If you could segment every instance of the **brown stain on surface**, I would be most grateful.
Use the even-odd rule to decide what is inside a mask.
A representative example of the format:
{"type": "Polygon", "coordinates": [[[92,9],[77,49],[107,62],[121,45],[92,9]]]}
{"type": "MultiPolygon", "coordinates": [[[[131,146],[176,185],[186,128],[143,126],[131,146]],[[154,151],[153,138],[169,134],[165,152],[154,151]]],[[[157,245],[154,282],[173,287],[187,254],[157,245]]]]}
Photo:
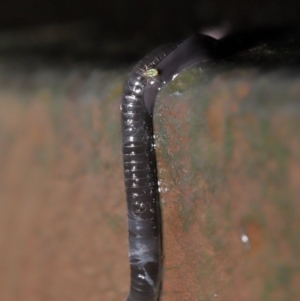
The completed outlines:
{"type": "MultiPolygon", "coordinates": [[[[116,300],[125,298],[128,288],[129,274],[127,254],[127,237],[123,180],[123,174],[121,168],[121,157],[105,136],[97,143],[93,143],[81,120],[81,116],[90,114],[93,120],[92,124],[93,130],[97,132],[101,119],[99,105],[94,102],[90,107],[84,108],[64,100],[54,122],[52,113],[53,99],[43,101],[37,96],[24,106],[13,93],[1,93],[0,98],[1,141],[0,166],[0,230],[1,260],[0,291],[2,300],[116,300]],[[106,167],[97,169],[97,160],[106,167]]],[[[113,103],[106,108],[106,115],[119,115],[119,109],[113,103]]],[[[115,125],[118,132],[118,121],[115,125]]]]}
{"type": "Polygon", "coordinates": [[[281,300],[286,297],[296,301],[300,295],[300,291],[294,284],[300,272],[297,266],[298,243],[296,237],[300,227],[296,213],[299,209],[298,199],[299,177],[299,131],[296,131],[299,116],[291,111],[286,111],[283,104],[275,106],[270,102],[270,108],[261,108],[259,103],[246,107],[252,92],[252,84],[248,77],[245,81],[241,80],[222,84],[222,80],[214,81],[207,91],[201,91],[203,99],[209,94],[209,102],[200,109],[192,102],[200,96],[187,98],[186,109],[176,103],[176,99],[164,94],[158,107],[166,108],[161,113],[159,122],[158,133],[162,132],[168,143],[158,146],[160,178],[169,190],[162,194],[163,202],[165,273],[162,300],[250,300],[281,300]],[[247,234],[250,248],[241,242],[241,233],[247,234]],[[184,112],[184,118],[177,116],[178,112],[184,112]],[[170,122],[170,115],[177,123],[170,122]],[[194,131],[195,124],[199,127],[194,131]]]}
{"type": "MultiPolygon", "coordinates": [[[[201,94],[198,86],[192,87],[179,98],[165,93],[156,111],[160,119],[156,126],[158,133],[159,174],[162,181],[162,189],[164,244],[164,275],[161,301],[207,301],[212,300],[229,301],[276,301],[300,299],[299,286],[299,194],[300,160],[299,117],[296,110],[292,110],[287,97],[275,106],[271,103],[255,102],[257,98],[255,76],[240,71],[221,77],[201,88],[201,94]],[[248,250],[241,240],[241,233],[247,234],[251,246],[248,250]]],[[[17,91],[0,91],[0,284],[1,300],[16,301],[72,300],[107,301],[125,300],[129,288],[129,273],[125,198],[120,147],[120,84],[103,83],[100,95],[96,94],[80,100],[77,96],[83,89],[84,80],[76,77],[65,92],[58,92],[45,87],[38,91],[28,93],[26,103],[17,91]]],[[[292,84],[293,97],[300,99],[296,85],[292,84]]],[[[276,96],[270,88],[267,93],[275,102],[276,96]]]]}

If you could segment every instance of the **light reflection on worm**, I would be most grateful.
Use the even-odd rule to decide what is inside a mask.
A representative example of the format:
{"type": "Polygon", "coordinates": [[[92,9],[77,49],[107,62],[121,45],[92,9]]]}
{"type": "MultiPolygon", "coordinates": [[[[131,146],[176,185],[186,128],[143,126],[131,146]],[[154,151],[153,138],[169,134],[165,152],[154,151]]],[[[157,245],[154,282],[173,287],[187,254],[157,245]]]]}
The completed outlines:
{"type": "MultiPolygon", "coordinates": [[[[122,125],[122,148],[127,204],[127,210],[129,241],[129,257],[131,273],[131,280],[130,291],[126,301],[156,301],[159,297],[162,274],[162,247],[161,216],[159,198],[155,147],[153,133],[153,110],[157,94],[162,86],[173,79],[181,71],[194,65],[215,59],[221,58],[256,45],[264,40],[265,32],[261,35],[250,32],[242,36],[238,34],[229,36],[219,40],[205,35],[197,34],[189,38],[179,45],[165,45],[155,50],[142,59],[134,68],[127,78],[124,85],[121,105],[122,125]]],[[[274,32],[278,35],[278,31],[274,32]]]]}
{"type": "Polygon", "coordinates": [[[124,170],[127,204],[128,231],[129,233],[129,257],[131,273],[131,284],[130,291],[127,301],[154,301],[158,298],[161,284],[162,270],[162,250],[161,221],[155,151],[153,133],[152,117],[147,110],[144,101],[144,95],[145,87],[150,80],[154,82],[159,75],[148,70],[155,70],[156,65],[172,52],[176,46],[166,45],[152,52],[139,62],[129,75],[124,85],[121,108],[122,114],[122,146],[124,170]]]}
{"type": "Polygon", "coordinates": [[[158,186],[155,147],[153,133],[153,109],[156,96],[162,85],[172,80],[173,76],[183,70],[195,64],[209,59],[214,50],[216,39],[203,35],[196,35],[189,38],[180,45],[167,45],[155,50],[149,54],[138,63],[129,75],[124,85],[121,108],[122,112],[122,147],[127,203],[127,209],[129,240],[129,257],[131,273],[131,282],[130,291],[127,301],[156,301],[159,295],[162,273],[162,254],[161,219],[158,186]]]}

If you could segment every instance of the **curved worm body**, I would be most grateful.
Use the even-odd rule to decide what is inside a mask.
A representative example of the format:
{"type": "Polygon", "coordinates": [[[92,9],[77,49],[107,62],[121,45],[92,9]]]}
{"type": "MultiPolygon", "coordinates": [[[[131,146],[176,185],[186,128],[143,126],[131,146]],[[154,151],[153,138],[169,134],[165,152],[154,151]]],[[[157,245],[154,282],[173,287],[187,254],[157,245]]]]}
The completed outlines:
{"type": "Polygon", "coordinates": [[[154,143],[152,118],[149,114],[144,102],[144,91],[148,81],[152,79],[152,75],[157,76],[155,72],[146,72],[151,70],[155,70],[156,65],[175,48],[170,45],[166,45],[154,51],[141,60],[129,75],[125,83],[123,91],[123,96],[121,108],[122,112],[122,146],[127,204],[128,232],[129,232],[129,257],[131,273],[131,284],[130,291],[127,301],[152,301],[157,300],[159,293],[161,283],[162,269],[162,256],[161,217],[159,199],[155,149],[154,143]]]}
{"type": "Polygon", "coordinates": [[[147,108],[149,114],[152,116],[155,102],[157,94],[161,87],[165,84],[173,80],[174,77],[183,70],[191,67],[201,62],[207,61],[217,56],[217,43],[218,41],[208,36],[200,34],[197,34],[192,36],[187,39],[182,43],[173,51],[165,58],[159,62],[156,66],[159,75],[157,80],[153,81],[148,81],[145,88],[144,97],[144,101],[147,108]]]}
{"type": "Polygon", "coordinates": [[[161,219],[158,186],[155,147],[153,133],[153,122],[152,118],[153,108],[157,93],[162,85],[172,80],[173,76],[182,70],[208,58],[207,49],[214,47],[214,39],[203,35],[197,35],[190,38],[177,47],[177,45],[167,45],[153,51],[140,61],[134,68],[125,82],[123,90],[121,110],[122,114],[122,146],[126,193],[129,240],[129,257],[131,273],[131,280],[130,291],[127,301],[156,301],[159,295],[162,273],[162,254],[161,219]]]}
{"type": "Polygon", "coordinates": [[[155,147],[153,135],[153,124],[152,115],[157,93],[164,84],[170,81],[181,71],[196,64],[217,58],[223,57],[254,45],[258,41],[256,33],[241,37],[230,36],[220,40],[216,40],[208,36],[197,34],[189,38],[179,45],[167,45],[159,48],[150,53],[137,64],[129,75],[124,85],[121,108],[122,114],[122,147],[127,203],[127,209],[129,240],[129,257],[131,273],[131,279],[130,292],[126,301],[156,301],[159,295],[162,273],[162,254],[161,219],[157,175],[155,147]]]}

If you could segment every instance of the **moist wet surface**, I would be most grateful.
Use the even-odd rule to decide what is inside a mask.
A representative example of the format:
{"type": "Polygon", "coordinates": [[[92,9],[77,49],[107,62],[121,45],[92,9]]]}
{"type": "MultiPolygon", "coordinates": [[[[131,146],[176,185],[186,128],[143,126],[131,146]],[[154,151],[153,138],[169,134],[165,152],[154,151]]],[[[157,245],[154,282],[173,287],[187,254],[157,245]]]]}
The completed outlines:
{"type": "MultiPolygon", "coordinates": [[[[285,58],[279,66],[263,71],[257,64],[249,65],[227,62],[183,73],[160,94],[155,111],[155,122],[163,219],[165,266],[161,301],[193,300],[299,300],[300,267],[298,257],[300,250],[299,238],[300,150],[299,122],[300,106],[300,77],[297,71],[284,68],[285,58]]],[[[66,65],[62,68],[29,61],[1,60],[0,65],[0,257],[0,292],[3,300],[59,300],[105,300],[110,301],[125,300],[129,287],[129,272],[125,197],[120,145],[120,102],[123,83],[127,70],[106,70],[90,65],[66,65]]],[[[265,48],[253,50],[249,55],[259,61],[291,57],[293,46],[290,50],[267,52],[265,48]]]]}

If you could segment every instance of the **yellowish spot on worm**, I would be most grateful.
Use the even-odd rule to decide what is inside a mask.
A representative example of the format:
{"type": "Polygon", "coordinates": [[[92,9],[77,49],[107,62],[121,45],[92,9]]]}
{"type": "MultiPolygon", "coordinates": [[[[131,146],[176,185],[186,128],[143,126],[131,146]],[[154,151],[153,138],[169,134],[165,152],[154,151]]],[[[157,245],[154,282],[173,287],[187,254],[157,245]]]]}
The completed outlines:
{"type": "Polygon", "coordinates": [[[158,76],[158,70],[156,69],[148,69],[147,71],[146,69],[143,73],[144,76],[146,77],[150,77],[150,78],[158,76]]]}

